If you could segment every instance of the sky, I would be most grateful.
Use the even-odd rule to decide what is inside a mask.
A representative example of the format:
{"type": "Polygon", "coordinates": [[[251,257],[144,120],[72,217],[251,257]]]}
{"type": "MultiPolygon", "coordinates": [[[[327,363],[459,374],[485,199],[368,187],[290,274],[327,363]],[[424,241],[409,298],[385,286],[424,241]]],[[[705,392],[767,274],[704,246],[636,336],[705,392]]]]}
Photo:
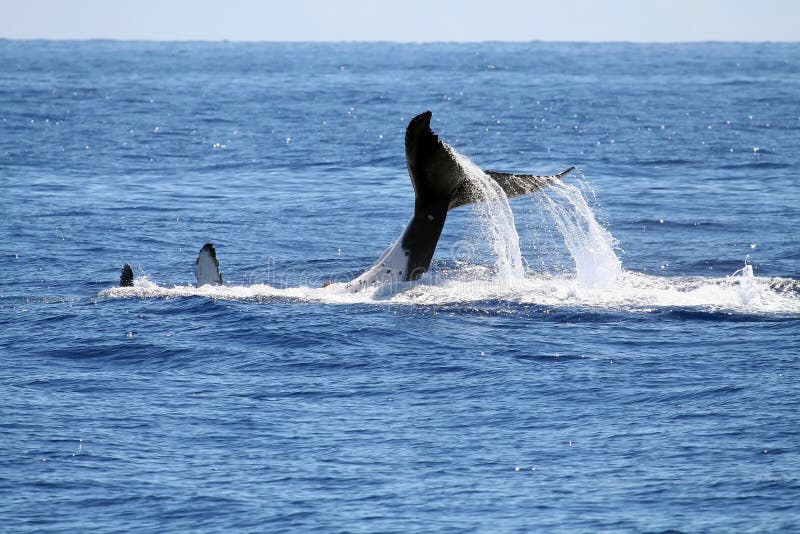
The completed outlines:
{"type": "Polygon", "coordinates": [[[692,41],[800,41],[800,1],[795,0],[469,0],[59,0],[0,0],[0,38],[21,39],[76,39],[252,41],[591,41],[675,42],[692,41]]]}

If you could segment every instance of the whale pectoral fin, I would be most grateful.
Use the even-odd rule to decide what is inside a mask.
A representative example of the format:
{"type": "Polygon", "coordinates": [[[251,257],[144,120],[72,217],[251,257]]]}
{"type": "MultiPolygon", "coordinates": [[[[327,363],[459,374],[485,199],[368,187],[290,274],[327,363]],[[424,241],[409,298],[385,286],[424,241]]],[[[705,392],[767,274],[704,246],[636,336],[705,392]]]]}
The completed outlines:
{"type": "Polygon", "coordinates": [[[217,259],[215,249],[213,243],[208,243],[203,246],[196,261],[196,269],[195,271],[198,287],[205,285],[222,285],[222,278],[219,269],[219,262],[217,259]]]}
{"type": "MultiPolygon", "coordinates": [[[[511,198],[525,194],[529,194],[549,186],[555,181],[561,179],[576,168],[573,166],[559,173],[552,175],[515,174],[488,170],[483,171],[498,183],[508,198],[511,198]]],[[[475,202],[477,200],[474,196],[467,183],[453,197],[450,204],[449,209],[453,209],[463,205],[475,202]]]]}
{"type": "Polygon", "coordinates": [[[119,287],[133,287],[134,285],[133,278],[134,280],[134,275],[132,270],[131,265],[126,263],[123,267],[120,274],[119,287]]]}

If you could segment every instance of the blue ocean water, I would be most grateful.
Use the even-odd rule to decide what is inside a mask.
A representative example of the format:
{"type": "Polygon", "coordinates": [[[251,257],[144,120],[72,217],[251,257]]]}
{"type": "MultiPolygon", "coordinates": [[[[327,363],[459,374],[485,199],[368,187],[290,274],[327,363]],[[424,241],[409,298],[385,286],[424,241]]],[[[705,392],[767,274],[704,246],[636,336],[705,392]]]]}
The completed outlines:
{"type": "Polygon", "coordinates": [[[4,531],[691,531],[800,531],[800,362],[800,44],[289,44],[0,41],[0,381],[0,519],[4,531]],[[371,266],[411,216],[414,195],[406,171],[403,141],[407,120],[426,109],[433,112],[432,129],[475,164],[497,170],[548,173],[579,166],[562,187],[509,201],[526,274],[521,278],[498,279],[509,235],[485,209],[466,207],[450,212],[431,272],[419,282],[388,292],[346,294],[322,283],[348,281],[371,266]],[[215,243],[225,283],[223,288],[192,288],[195,256],[206,241],[215,243]],[[114,289],[124,262],[134,265],[136,288],[114,289]]]}

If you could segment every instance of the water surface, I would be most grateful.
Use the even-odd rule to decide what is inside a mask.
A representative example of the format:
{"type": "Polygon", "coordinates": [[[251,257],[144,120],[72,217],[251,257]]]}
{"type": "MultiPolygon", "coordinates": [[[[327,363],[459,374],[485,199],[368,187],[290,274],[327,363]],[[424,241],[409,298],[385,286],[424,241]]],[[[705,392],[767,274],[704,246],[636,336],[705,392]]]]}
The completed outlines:
{"type": "Polygon", "coordinates": [[[800,528],[799,430],[800,264],[798,149],[800,138],[800,46],[795,44],[277,44],[0,41],[0,234],[6,238],[0,258],[0,517],[7,531],[151,530],[546,531],[792,531],[800,528]],[[496,207],[451,211],[431,270],[420,283],[387,291],[341,292],[336,284],[361,274],[401,232],[414,204],[403,149],[404,127],[412,115],[433,110],[433,129],[483,169],[548,173],[579,166],[563,187],[509,202],[514,228],[498,223],[496,207]],[[194,258],[207,240],[216,244],[226,286],[193,288],[194,258]],[[134,265],[136,288],[114,289],[124,262],[134,265]]]}

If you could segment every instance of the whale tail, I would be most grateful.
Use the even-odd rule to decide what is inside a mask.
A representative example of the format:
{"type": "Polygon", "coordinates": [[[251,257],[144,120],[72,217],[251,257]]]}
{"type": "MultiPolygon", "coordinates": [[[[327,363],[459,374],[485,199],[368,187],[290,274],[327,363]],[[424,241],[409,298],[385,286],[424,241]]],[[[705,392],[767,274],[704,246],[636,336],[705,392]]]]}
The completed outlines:
{"type": "Polygon", "coordinates": [[[197,287],[205,285],[222,285],[222,277],[219,268],[219,262],[217,258],[215,249],[213,243],[206,243],[201,249],[196,261],[196,267],[195,271],[197,282],[197,287]]]}
{"type": "Polygon", "coordinates": [[[134,287],[134,276],[132,268],[130,264],[126,263],[121,270],[119,282],[119,287],[134,287]]]}
{"type": "MultiPolygon", "coordinates": [[[[512,198],[523,195],[532,193],[551,185],[573,171],[576,167],[572,166],[562,172],[551,175],[540,175],[509,173],[489,170],[483,171],[500,186],[508,198],[512,198]]],[[[473,203],[481,199],[475,194],[469,184],[465,183],[451,199],[449,209],[453,209],[463,205],[473,203]]]]}
{"type": "Polygon", "coordinates": [[[430,128],[431,112],[427,111],[413,118],[407,128],[405,142],[407,167],[415,193],[415,206],[412,218],[400,240],[400,244],[407,259],[405,267],[397,273],[403,281],[418,280],[428,269],[444,225],[451,201],[466,181],[466,171],[456,161],[448,147],[430,128]]]}
{"type": "MultiPolygon", "coordinates": [[[[365,286],[378,283],[411,281],[419,279],[429,268],[449,210],[467,204],[481,200],[468,181],[468,172],[458,161],[452,148],[441,140],[430,128],[431,112],[427,111],[411,119],[406,131],[405,142],[407,167],[415,193],[414,213],[401,236],[384,253],[373,267],[346,285],[347,290],[355,291],[365,286]]],[[[515,174],[492,171],[483,171],[495,180],[509,197],[530,193],[547,186],[572,171],[572,167],[558,174],[549,176],[515,174]]]]}

